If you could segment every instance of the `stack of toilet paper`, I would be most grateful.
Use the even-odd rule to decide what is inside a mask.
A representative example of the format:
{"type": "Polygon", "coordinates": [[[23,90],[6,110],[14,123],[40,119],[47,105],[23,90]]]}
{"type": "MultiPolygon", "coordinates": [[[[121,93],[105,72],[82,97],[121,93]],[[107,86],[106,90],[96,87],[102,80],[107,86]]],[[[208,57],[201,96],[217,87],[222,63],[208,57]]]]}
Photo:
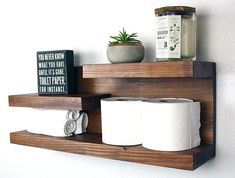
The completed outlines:
{"type": "Polygon", "coordinates": [[[81,111],[75,110],[59,110],[39,109],[32,109],[27,113],[28,121],[27,131],[28,131],[32,133],[42,134],[47,135],[61,137],[70,136],[74,134],[80,134],[86,132],[86,129],[88,125],[88,117],[87,113],[81,111]]]}
{"type": "Polygon", "coordinates": [[[146,148],[154,150],[167,151],[178,151],[190,149],[200,145],[200,135],[199,131],[200,127],[200,103],[189,99],[175,98],[164,98],[148,99],[138,98],[114,97],[101,100],[101,110],[102,132],[102,139],[104,143],[115,145],[128,146],[142,144],[146,148]]]}

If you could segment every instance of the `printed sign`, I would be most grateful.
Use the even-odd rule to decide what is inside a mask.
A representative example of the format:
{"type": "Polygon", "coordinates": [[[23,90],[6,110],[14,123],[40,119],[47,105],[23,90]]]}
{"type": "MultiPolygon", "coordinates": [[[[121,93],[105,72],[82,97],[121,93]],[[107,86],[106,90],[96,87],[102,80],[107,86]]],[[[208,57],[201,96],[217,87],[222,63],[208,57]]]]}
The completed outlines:
{"type": "Polygon", "coordinates": [[[74,58],[73,51],[69,50],[61,50],[59,51],[43,51],[37,52],[37,62],[38,90],[38,94],[41,95],[57,95],[70,94],[74,93],[75,88],[74,63],[74,58]]]}

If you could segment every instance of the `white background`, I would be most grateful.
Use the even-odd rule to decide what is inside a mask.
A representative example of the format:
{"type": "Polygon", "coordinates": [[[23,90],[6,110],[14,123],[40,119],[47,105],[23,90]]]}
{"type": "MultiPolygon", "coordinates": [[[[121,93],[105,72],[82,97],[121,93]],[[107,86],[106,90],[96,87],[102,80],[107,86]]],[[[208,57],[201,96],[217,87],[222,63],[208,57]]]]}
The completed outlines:
{"type": "Polygon", "coordinates": [[[196,177],[227,178],[235,177],[235,93],[235,4],[234,0],[161,0],[100,0],[96,1],[86,0],[15,0],[0,1],[0,124],[0,178],[48,178],[55,177],[60,178],[64,177],[101,178],[155,178],[183,177],[192,178],[196,177]],[[115,34],[124,26],[128,32],[137,32],[145,47],[146,51],[145,60],[155,59],[155,21],[154,8],[168,5],[189,5],[197,8],[198,22],[198,60],[216,62],[217,68],[217,156],[193,172],[181,170],[110,160],[79,155],[9,144],[9,132],[20,130],[25,128],[27,118],[25,114],[27,110],[23,108],[8,108],[8,94],[37,92],[36,59],[36,51],[44,50],[71,49],[76,51],[76,64],[91,63],[108,63],[106,56],[106,48],[109,40],[109,36],[115,34]]]}

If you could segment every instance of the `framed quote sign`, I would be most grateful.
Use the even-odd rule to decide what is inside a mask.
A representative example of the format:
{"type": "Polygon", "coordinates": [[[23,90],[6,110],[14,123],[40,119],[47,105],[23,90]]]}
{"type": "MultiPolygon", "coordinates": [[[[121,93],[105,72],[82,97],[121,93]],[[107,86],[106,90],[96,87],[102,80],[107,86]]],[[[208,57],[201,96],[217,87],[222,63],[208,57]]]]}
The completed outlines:
{"type": "Polygon", "coordinates": [[[37,52],[37,65],[38,87],[38,94],[41,95],[64,95],[73,94],[75,90],[75,83],[74,62],[74,55],[72,50],[59,50],[55,51],[41,51],[37,52]]]}

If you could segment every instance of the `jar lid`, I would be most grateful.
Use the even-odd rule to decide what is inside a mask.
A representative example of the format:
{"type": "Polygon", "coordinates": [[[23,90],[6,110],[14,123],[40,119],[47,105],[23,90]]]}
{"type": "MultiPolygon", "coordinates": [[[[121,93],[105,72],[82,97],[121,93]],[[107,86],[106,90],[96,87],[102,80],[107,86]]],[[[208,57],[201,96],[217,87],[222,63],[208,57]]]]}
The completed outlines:
{"type": "Polygon", "coordinates": [[[155,14],[162,14],[170,12],[186,12],[184,11],[189,12],[196,12],[196,9],[194,7],[184,6],[165,6],[167,7],[163,7],[155,9],[155,14]]]}

